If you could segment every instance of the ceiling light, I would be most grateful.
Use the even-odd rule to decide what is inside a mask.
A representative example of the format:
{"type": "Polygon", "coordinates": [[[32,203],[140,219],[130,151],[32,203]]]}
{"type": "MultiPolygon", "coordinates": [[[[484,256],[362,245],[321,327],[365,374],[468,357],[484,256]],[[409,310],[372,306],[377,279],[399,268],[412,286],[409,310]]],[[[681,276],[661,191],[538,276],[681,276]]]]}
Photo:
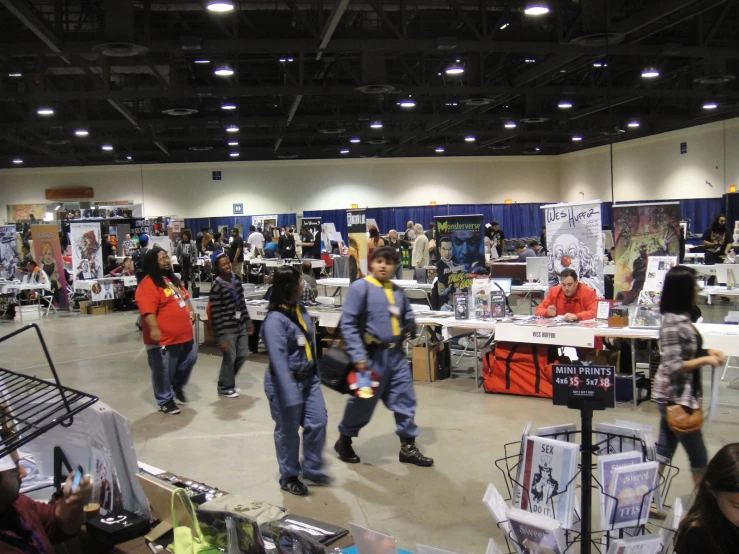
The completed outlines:
{"type": "Polygon", "coordinates": [[[718,104],[714,102],[705,102],[703,105],[703,109],[708,110],[713,110],[718,108],[718,104]]]}
{"type": "Polygon", "coordinates": [[[54,115],[54,111],[53,108],[47,107],[41,107],[37,109],[37,114],[43,116],[49,116],[54,115]]]}
{"type": "Polygon", "coordinates": [[[573,107],[573,103],[570,101],[564,100],[559,102],[558,107],[558,108],[563,109],[569,109],[573,107]]]}
{"type": "Polygon", "coordinates": [[[464,140],[466,141],[464,142],[475,142],[476,138],[476,137],[469,135],[471,136],[466,136],[464,140]]]}
{"type": "Polygon", "coordinates": [[[357,144],[361,142],[361,139],[357,137],[355,137],[350,139],[350,143],[352,143],[357,144]]]}
{"type": "Polygon", "coordinates": [[[234,110],[238,107],[234,104],[232,103],[223,103],[221,107],[222,110],[234,110]]]}
{"type": "Polygon", "coordinates": [[[403,108],[413,108],[416,106],[416,102],[411,98],[406,98],[399,101],[398,100],[398,105],[403,108]]]}
{"type": "Polygon", "coordinates": [[[512,121],[509,121],[504,124],[505,129],[506,128],[509,129],[513,129],[517,127],[517,125],[516,123],[512,121]]]}
{"type": "Polygon", "coordinates": [[[75,131],[75,135],[79,137],[85,137],[89,135],[89,131],[88,131],[85,129],[79,129],[75,131]]]}
{"type": "Polygon", "coordinates": [[[233,11],[234,7],[234,3],[229,0],[212,0],[207,3],[207,8],[209,11],[221,13],[233,11]]]}
{"type": "Polygon", "coordinates": [[[239,142],[237,141],[231,141],[227,143],[229,144],[227,145],[232,146],[238,146],[239,144],[239,142]]]}
{"type": "Polygon", "coordinates": [[[523,61],[525,61],[525,63],[534,63],[537,61],[533,58],[527,58],[523,61]]]}
{"type": "Polygon", "coordinates": [[[214,71],[214,74],[218,76],[224,76],[222,77],[230,76],[234,75],[234,71],[232,67],[228,64],[219,64],[214,71]]]}
{"type": "Polygon", "coordinates": [[[383,123],[380,121],[375,121],[370,124],[370,128],[375,129],[382,129],[383,127],[383,123]]]}
{"type": "Polygon", "coordinates": [[[640,127],[640,122],[636,120],[632,120],[626,125],[630,128],[636,128],[640,127]]]}
{"type": "Polygon", "coordinates": [[[541,149],[540,147],[536,147],[535,150],[536,151],[538,152],[542,150],[541,149]]]}
{"type": "Polygon", "coordinates": [[[232,152],[228,155],[230,155],[230,157],[239,157],[240,153],[238,152],[232,152]]]}
{"type": "Polygon", "coordinates": [[[445,151],[444,147],[436,147],[435,150],[436,153],[444,153],[445,151]]]}
{"type": "Polygon", "coordinates": [[[23,160],[19,158],[15,158],[14,160],[13,158],[13,163],[16,164],[23,164],[23,160]]]}
{"type": "Polygon", "coordinates": [[[235,125],[231,125],[226,128],[226,131],[230,133],[234,133],[239,132],[239,127],[235,125]]]}
{"type": "Polygon", "coordinates": [[[500,26],[500,30],[504,30],[505,29],[509,26],[510,26],[510,23],[507,22],[500,26]]]}
{"type": "Polygon", "coordinates": [[[210,64],[211,62],[210,60],[206,59],[198,59],[194,60],[195,65],[196,64],[210,64]]]}
{"type": "Polygon", "coordinates": [[[8,77],[13,78],[20,78],[22,77],[22,73],[16,72],[12,73],[10,73],[9,72],[8,77]]]}
{"type": "Polygon", "coordinates": [[[101,148],[102,150],[107,151],[111,151],[114,149],[112,145],[103,145],[101,148]]]}
{"type": "Polygon", "coordinates": [[[643,71],[641,75],[643,78],[654,78],[659,77],[660,73],[655,67],[648,67],[643,70],[643,71]]]}
{"type": "Polygon", "coordinates": [[[571,141],[578,142],[583,140],[581,136],[573,136],[571,141]]]}
{"type": "Polygon", "coordinates": [[[344,148],[340,150],[340,154],[347,154],[351,151],[347,148],[344,148]]]}
{"type": "Polygon", "coordinates": [[[445,71],[446,75],[459,75],[463,74],[465,70],[463,65],[458,58],[456,61],[448,66],[445,71]]]}
{"type": "Polygon", "coordinates": [[[132,156],[126,156],[126,159],[130,161],[132,160],[132,156]]]}
{"type": "Polygon", "coordinates": [[[526,15],[534,16],[538,16],[543,15],[549,13],[550,9],[547,0],[527,0],[524,11],[526,15]]]}

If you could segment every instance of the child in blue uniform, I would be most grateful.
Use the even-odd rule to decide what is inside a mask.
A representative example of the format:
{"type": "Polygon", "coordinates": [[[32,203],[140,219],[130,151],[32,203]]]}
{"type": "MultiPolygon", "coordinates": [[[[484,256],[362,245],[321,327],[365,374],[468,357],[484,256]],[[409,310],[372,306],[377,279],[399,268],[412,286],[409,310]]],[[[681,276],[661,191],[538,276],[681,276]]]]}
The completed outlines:
{"type": "Polygon", "coordinates": [[[415,332],[415,323],[410,303],[402,290],[392,284],[389,279],[394,276],[396,266],[400,261],[396,250],[391,247],[381,247],[374,250],[371,262],[371,275],[352,284],[347,294],[341,321],[341,332],[350,358],[358,375],[357,382],[371,382],[374,378],[380,381],[373,393],[368,387],[363,387],[358,395],[350,397],[342,421],[339,426],[340,437],[334,447],[341,460],[348,463],[359,463],[360,459],[352,448],[352,440],[370,420],[376,405],[380,399],[395,416],[397,433],[401,442],[399,458],[401,462],[426,467],[433,466],[433,460],[422,455],[414,442],[420,431],[414,421],[417,403],[413,385],[411,369],[402,347],[405,337],[415,332]],[[364,372],[370,372],[371,378],[361,379],[364,372]]]}
{"type": "Polygon", "coordinates": [[[303,282],[299,271],[291,266],[285,266],[275,272],[268,314],[261,327],[261,336],[266,346],[270,363],[265,375],[265,391],[275,425],[274,439],[279,467],[281,489],[295,495],[302,496],[309,494],[306,485],[301,481],[300,476],[320,485],[329,484],[330,479],[323,471],[322,453],[326,437],[327,413],[317,372],[315,347],[311,319],[307,311],[298,304],[303,292],[303,282]],[[299,429],[303,426],[303,450],[304,460],[302,468],[299,460],[300,440],[299,429]]]}

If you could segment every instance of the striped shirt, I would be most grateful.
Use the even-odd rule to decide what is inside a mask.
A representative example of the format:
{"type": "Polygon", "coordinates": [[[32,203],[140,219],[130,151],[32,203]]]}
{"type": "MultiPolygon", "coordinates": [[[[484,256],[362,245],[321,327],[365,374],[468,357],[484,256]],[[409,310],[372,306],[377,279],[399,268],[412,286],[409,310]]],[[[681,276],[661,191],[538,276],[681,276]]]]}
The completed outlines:
{"type": "Polygon", "coordinates": [[[242,283],[238,277],[233,277],[233,286],[219,277],[214,282],[209,296],[211,313],[210,315],[216,342],[220,343],[223,336],[229,334],[236,334],[244,329],[249,330],[252,326],[252,322],[248,315],[242,283]],[[238,311],[240,318],[236,318],[238,311]]]}

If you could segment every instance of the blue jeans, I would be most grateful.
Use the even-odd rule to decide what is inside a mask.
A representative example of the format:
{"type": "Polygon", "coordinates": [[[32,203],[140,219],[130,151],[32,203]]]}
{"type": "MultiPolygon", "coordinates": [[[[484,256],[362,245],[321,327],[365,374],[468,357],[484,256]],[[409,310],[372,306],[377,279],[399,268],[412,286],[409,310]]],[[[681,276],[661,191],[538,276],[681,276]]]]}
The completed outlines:
{"type": "Polygon", "coordinates": [[[174,398],[174,389],[180,389],[187,384],[192,370],[197,360],[198,351],[194,344],[194,340],[188,342],[164,347],[151,348],[147,350],[148,360],[151,370],[154,395],[158,405],[162,406],[174,398]]]}
{"type": "Polygon", "coordinates": [[[696,473],[703,473],[708,463],[708,457],[705,443],[703,439],[701,430],[690,434],[677,434],[669,428],[666,417],[666,412],[667,404],[659,402],[658,406],[661,416],[660,420],[659,437],[657,443],[657,450],[658,456],[670,461],[675,453],[678,443],[682,444],[688,455],[691,467],[691,472],[696,473]]]}
{"type": "Polygon", "coordinates": [[[219,338],[219,343],[227,343],[229,347],[227,351],[223,353],[223,357],[220,370],[217,388],[219,393],[231,391],[236,387],[235,378],[247,358],[249,350],[248,345],[249,336],[246,327],[242,326],[237,333],[228,333],[219,338]]]}

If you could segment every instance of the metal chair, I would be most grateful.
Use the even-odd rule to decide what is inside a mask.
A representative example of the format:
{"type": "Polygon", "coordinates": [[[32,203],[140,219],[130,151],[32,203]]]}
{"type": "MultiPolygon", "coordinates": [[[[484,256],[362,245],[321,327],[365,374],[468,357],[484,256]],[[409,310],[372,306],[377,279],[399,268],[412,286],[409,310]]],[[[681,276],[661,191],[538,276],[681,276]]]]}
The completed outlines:
{"type": "Polygon", "coordinates": [[[431,308],[431,304],[427,293],[422,289],[407,288],[403,290],[411,303],[417,304],[421,303],[431,308]]]}

